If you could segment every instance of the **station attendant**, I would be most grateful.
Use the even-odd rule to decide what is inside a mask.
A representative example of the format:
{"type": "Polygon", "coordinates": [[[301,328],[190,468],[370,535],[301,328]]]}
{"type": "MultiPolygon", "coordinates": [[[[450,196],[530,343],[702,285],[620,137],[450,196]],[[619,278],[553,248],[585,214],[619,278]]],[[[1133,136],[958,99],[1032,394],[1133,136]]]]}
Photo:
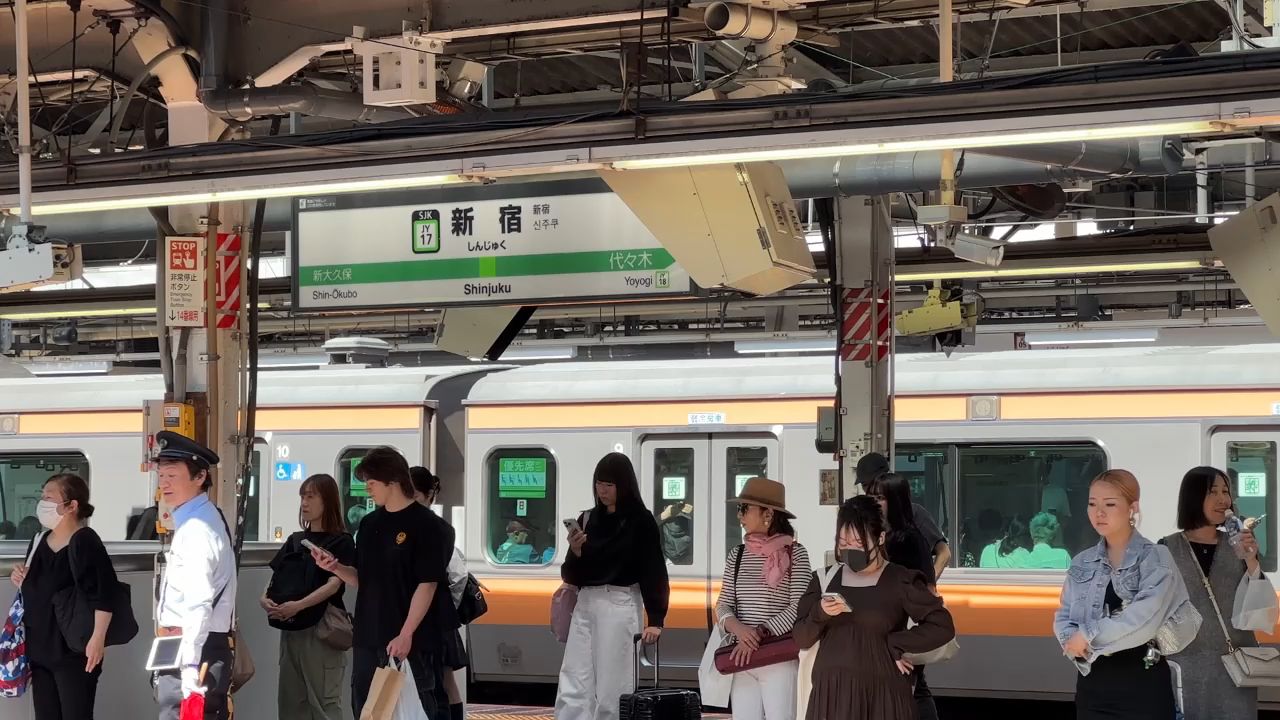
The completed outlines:
{"type": "Polygon", "coordinates": [[[159,720],[178,720],[181,701],[195,692],[205,694],[205,720],[223,720],[228,717],[228,699],[233,663],[231,632],[237,585],[233,543],[227,522],[207,494],[212,485],[210,469],[220,461],[215,453],[192,440],[165,430],[155,436],[161,448],[157,458],[159,488],[164,499],[173,509],[176,529],[167,557],[157,616],[161,636],[180,635],[179,670],[156,672],[152,681],[160,711],[159,720]]]}

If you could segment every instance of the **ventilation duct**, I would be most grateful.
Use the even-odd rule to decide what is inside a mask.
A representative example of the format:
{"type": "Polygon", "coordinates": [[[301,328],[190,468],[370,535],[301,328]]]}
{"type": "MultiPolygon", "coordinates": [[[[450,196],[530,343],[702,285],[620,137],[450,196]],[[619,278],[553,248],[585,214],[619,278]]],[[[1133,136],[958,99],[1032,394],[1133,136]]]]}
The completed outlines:
{"type": "MultiPolygon", "coordinates": [[[[981,153],[970,151],[964,153],[964,164],[957,182],[958,190],[1012,185],[1059,184],[1136,174],[1161,176],[1176,174],[1181,168],[1181,149],[1176,141],[1155,138],[1122,142],[1072,143],[985,149],[981,153]]],[[[857,156],[836,159],[793,161],[781,163],[794,197],[803,198],[837,195],[878,195],[902,192],[923,192],[937,190],[941,169],[941,152],[904,152],[893,154],[857,156]]]]}
{"type": "Polygon", "coordinates": [[[286,115],[291,113],[364,123],[377,123],[412,117],[410,111],[400,108],[365,106],[361,94],[328,90],[309,85],[292,85],[257,88],[229,88],[210,91],[202,94],[202,101],[209,112],[224,120],[244,122],[260,116],[286,115]]]}

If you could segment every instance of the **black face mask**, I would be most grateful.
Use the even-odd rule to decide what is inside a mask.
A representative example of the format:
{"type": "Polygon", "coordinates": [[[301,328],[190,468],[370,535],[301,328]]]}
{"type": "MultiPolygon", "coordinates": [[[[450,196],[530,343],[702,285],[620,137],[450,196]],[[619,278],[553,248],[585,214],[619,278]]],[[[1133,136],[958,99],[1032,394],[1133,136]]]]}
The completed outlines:
{"type": "Polygon", "coordinates": [[[871,563],[871,558],[866,550],[854,549],[846,549],[841,551],[843,563],[854,572],[860,572],[866,569],[871,563]]]}

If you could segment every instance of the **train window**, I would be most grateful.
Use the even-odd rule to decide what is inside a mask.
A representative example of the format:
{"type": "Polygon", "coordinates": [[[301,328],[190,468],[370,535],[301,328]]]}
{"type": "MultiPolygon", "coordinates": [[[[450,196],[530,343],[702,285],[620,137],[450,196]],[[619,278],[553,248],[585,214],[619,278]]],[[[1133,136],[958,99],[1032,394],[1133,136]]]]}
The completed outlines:
{"type": "Polygon", "coordinates": [[[548,565],[555,559],[556,541],[561,531],[560,520],[556,516],[557,467],[553,455],[544,448],[500,448],[491,453],[486,462],[488,555],[493,562],[503,565],[548,565]]]}
{"type": "Polygon", "coordinates": [[[84,454],[72,452],[53,452],[49,453],[0,453],[0,539],[25,540],[33,538],[42,530],[36,515],[36,506],[40,499],[43,486],[50,476],[60,473],[74,473],[89,481],[89,464],[84,454]]]}
{"type": "Polygon", "coordinates": [[[653,451],[654,506],[664,555],[671,565],[692,565],[694,560],[695,508],[691,501],[695,498],[695,452],[693,448],[681,447],[659,447],[653,451]]]}
{"type": "Polygon", "coordinates": [[[737,497],[746,481],[753,477],[768,477],[768,448],[761,446],[752,447],[730,447],[726,449],[726,480],[724,484],[726,505],[726,549],[732,549],[743,542],[743,532],[737,516],[737,504],[729,501],[737,497]]]}
{"type": "Polygon", "coordinates": [[[1277,479],[1277,443],[1269,441],[1228,441],[1226,445],[1227,453],[1227,471],[1232,480],[1234,497],[1237,510],[1242,517],[1258,517],[1266,514],[1268,518],[1254,529],[1258,543],[1264,570],[1274,572],[1277,568],[1277,560],[1269,545],[1271,519],[1276,517],[1274,507],[1277,479]]]}
{"type": "Polygon", "coordinates": [[[354,534],[358,529],[363,517],[375,508],[373,500],[369,495],[364,482],[355,477],[355,470],[364,456],[373,447],[352,447],[344,450],[338,458],[338,482],[343,508],[344,518],[350,531],[354,534]]]}
{"type": "Polygon", "coordinates": [[[949,449],[945,446],[927,446],[899,445],[895,448],[894,465],[896,471],[907,479],[910,484],[913,501],[928,511],[943,534],[947,534],[950,523],[950,510],[946,492],[949,467],[949,449]]]}
{"type": "Polygon", "coordinates": [[[1067,569],[1073,555],[1097,541],[1085,511],[1090,480],[1107,467],[1104,451],[1094,444],[1040,445],[963,446],[958,448],[959,515],[961,519],[960,564],[968,567],[1026,569],[1067,569]]]}

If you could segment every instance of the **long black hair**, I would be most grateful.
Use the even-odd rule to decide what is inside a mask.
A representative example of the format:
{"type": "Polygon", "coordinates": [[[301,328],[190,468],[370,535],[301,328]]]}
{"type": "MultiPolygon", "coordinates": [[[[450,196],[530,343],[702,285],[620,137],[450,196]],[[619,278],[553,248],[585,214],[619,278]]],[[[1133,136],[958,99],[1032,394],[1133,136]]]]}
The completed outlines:
{"type": "Polygon", "coordinates": [[[1180,486],[1177,507],[1177,526],[1181,531],[1194,530],[1211,524],[1204,513],[1204,503],[1217,479],[1221,477],[1226,485],[1228,493],[1234,498],[1231,480],[1225,472],[1214,467],[1203,466],[1193,468],[1184,475],[1180,486]]]}
{"type": "Polygon", "coordinates": [[[895,473],[884,473],[877,476],[867,484],[867,494],[885,498],[887,505],[885,512],[889,532],[900,533],[916,527],[909,481],[902,475],[895,473]]]}
{"type": "Polygon", "coordinates": [[[888,559],[887,554],[883,546],[882,537],[886,531],[886,522],[878,502],[866,495],[859,495],[845,501],[838,510],[836,547],[838,552],[839,540],[838,535],[846,529],[850,530],[862,541],[863,547],[870,554],[874,550],[874,557],[888,559]]]}
{"type": "MultiPolygon", "coordinates": [[[[613,483],[617,489],[617,510],[646,509],[634,468],[629,458],[621,453],[613,452],[606,455],[598,462],[593,475],[593,495],[595,494],[594,483],[613,483]]],[[[595,495],[596,507],[602,507],[599,497],[595,495]]]]}
{"type": "Polygon", "coordinates": [[[1027,523],[1020,517],[1016,516],[1009,521],[1004,536],[1000,541],[998,549],[999,555],[1004,556],[1011,555],[1018,547],[1030,551],[1034,549],[1027,523]]]}

